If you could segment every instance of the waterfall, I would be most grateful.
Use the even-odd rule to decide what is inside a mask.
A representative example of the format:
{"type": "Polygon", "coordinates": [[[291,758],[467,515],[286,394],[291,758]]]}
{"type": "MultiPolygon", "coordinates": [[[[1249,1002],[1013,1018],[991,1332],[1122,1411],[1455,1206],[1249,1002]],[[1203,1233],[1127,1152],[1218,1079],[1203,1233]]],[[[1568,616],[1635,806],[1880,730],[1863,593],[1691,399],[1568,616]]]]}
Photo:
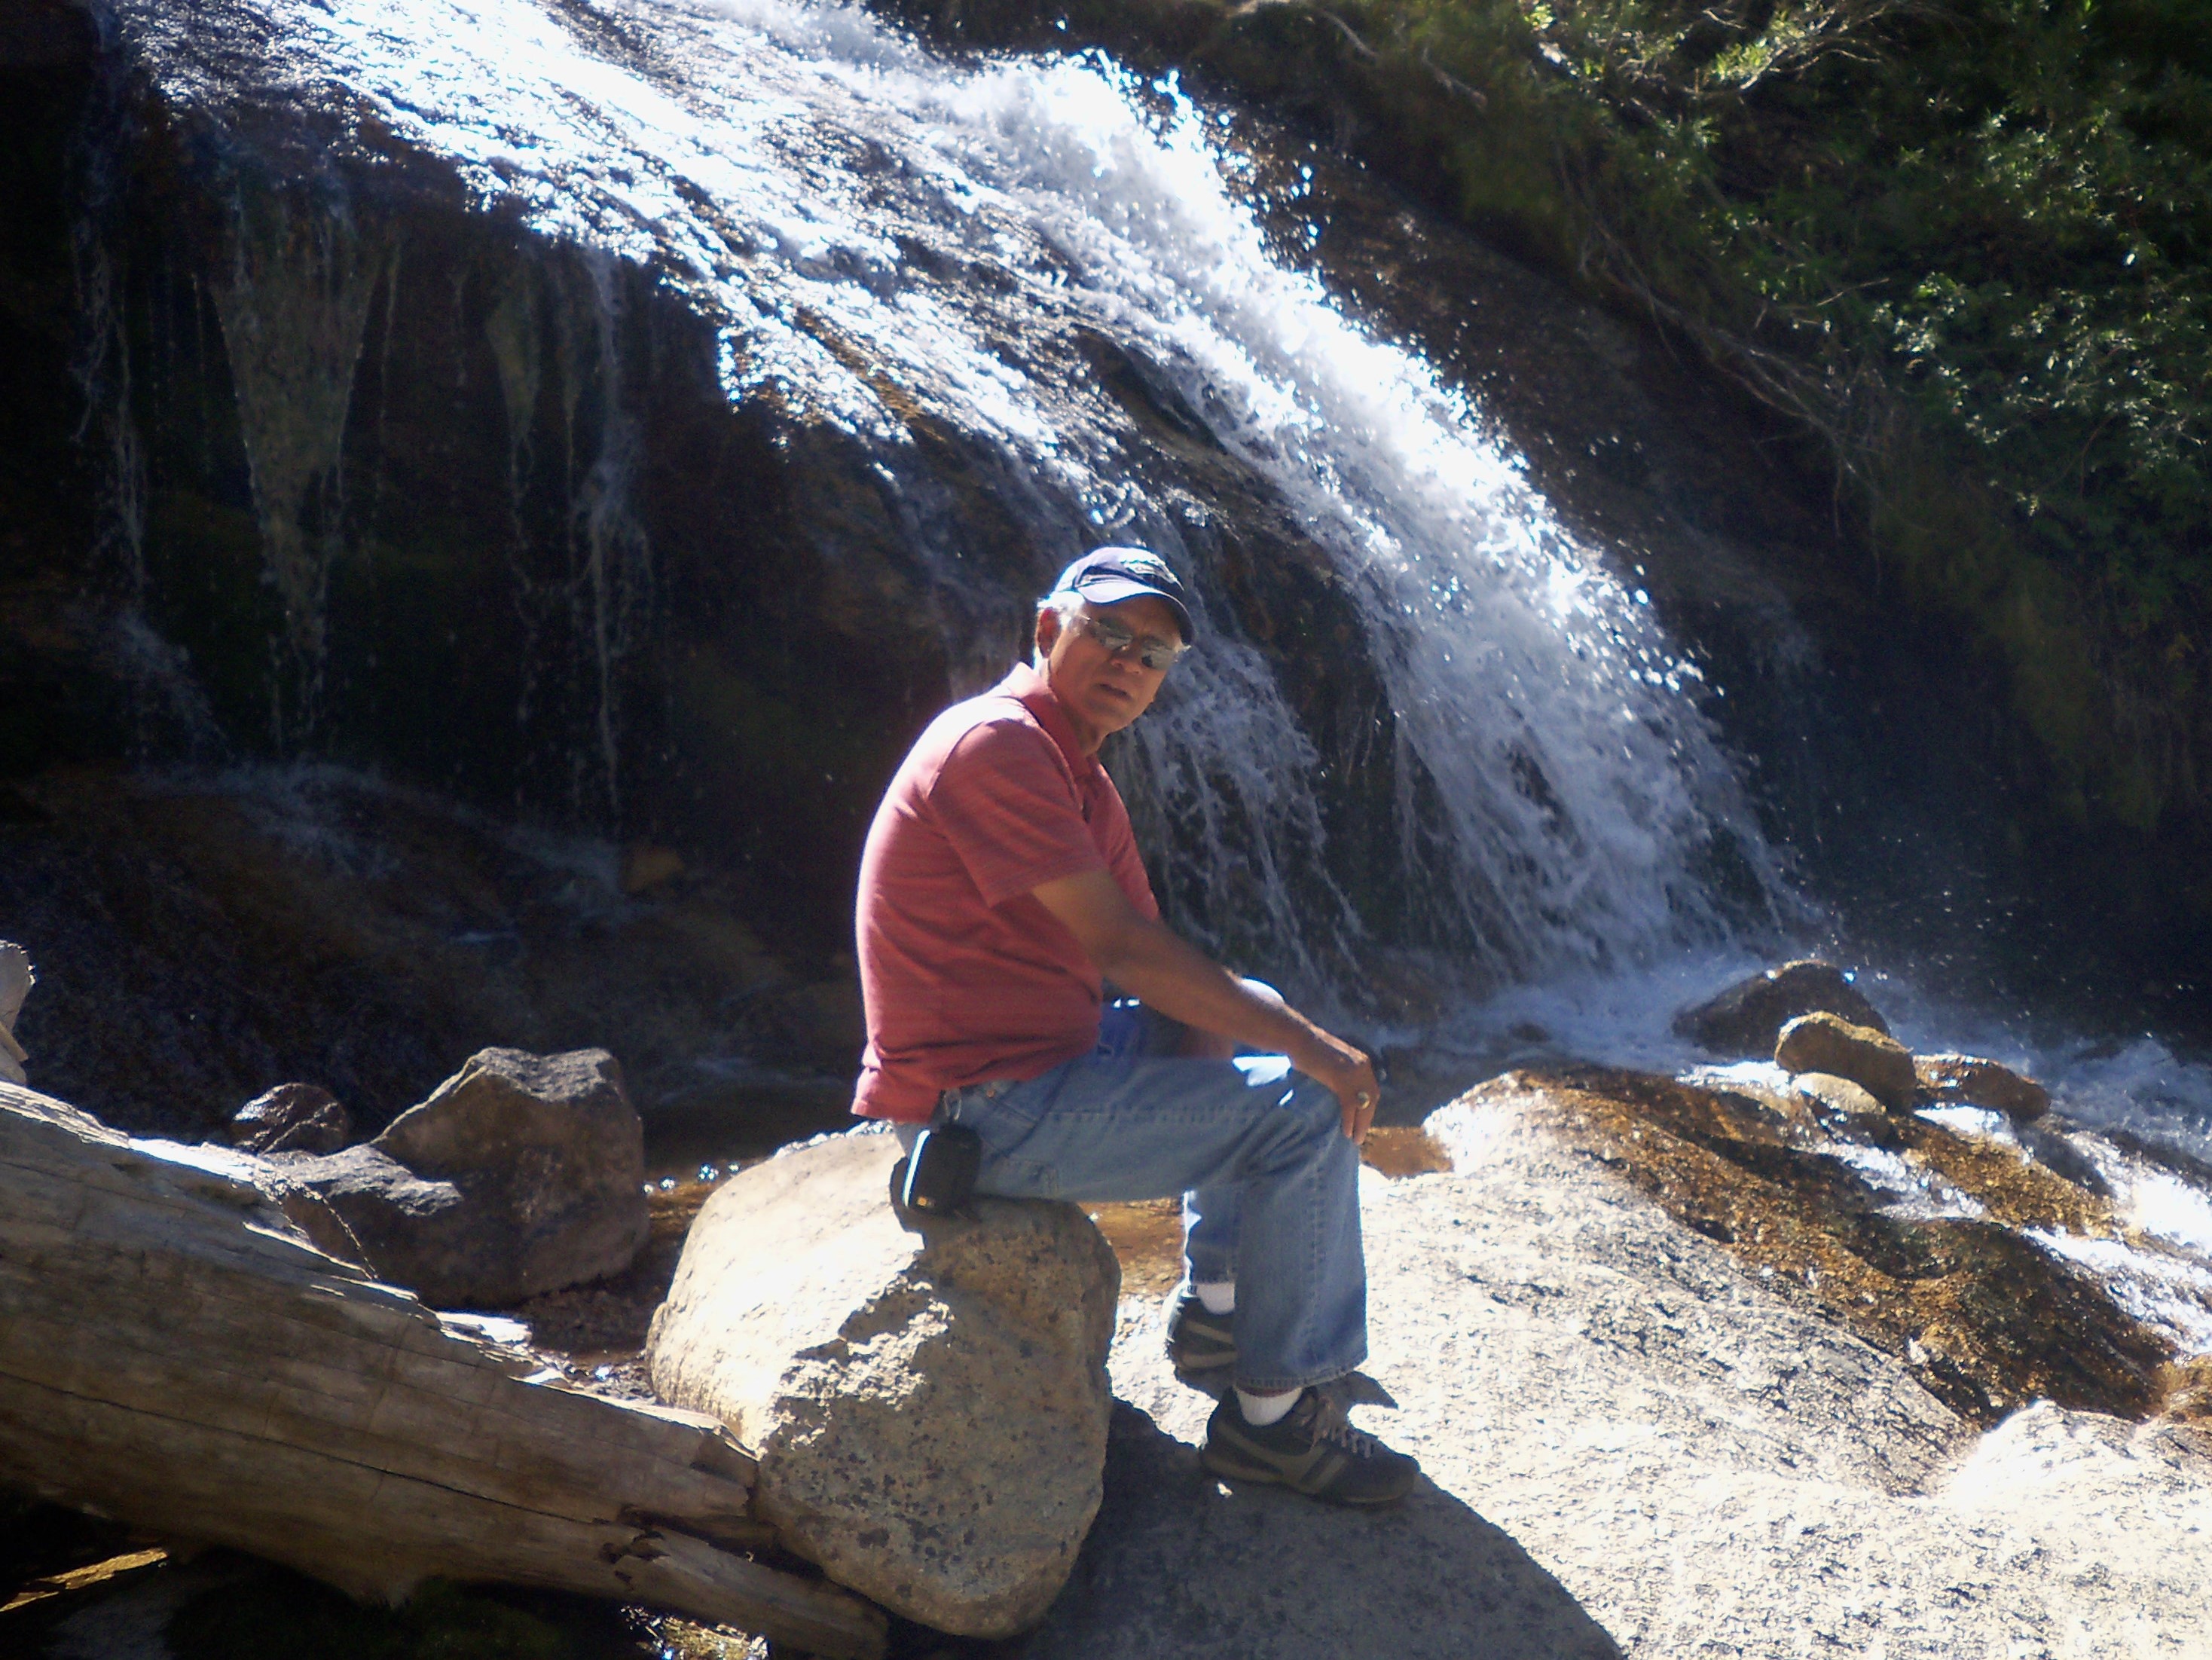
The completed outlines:
{"type": "MultiPolygon", "coordinates": [[[[1395,895],[1395,939],[1470,962],[1485,983],[1577,967],[1601,970],[1691,943],[1715,944],[1784,903],[1781,879],[1703,714],[1699,672],[1664,636],[1632,577],[1566,533],[1476,406],[1413,352],[1378,338],[1309,274],[1271,252],[1240,195],[1221,118],[1166,81],[1148,84],[1102,56],[949,60],[854,6],[775,0],[237,0],[225,38],[254,38],[290,95],[450,164],[476,200],[592,258],[647,266],[717,331],[717,375],[732,406],[763,404],[866,442],[899,501],[957,690],[995,678],[1051,570],[1096,540],[1143,539],[1187,571],[1203,611],[1201,647],[1112,762],[1170,879],[1170,914],[1218,951],[1316,982],[1340,976],[1376,934],[1373,900],[1333,873],[1323,752],[1298,705],[1300,665],[1352,654],[1371,668],[1379,707],[1337,749],[1372,747],[1393,827],[1368,887],[1395,895]],[[1125,364],[1189,439],[1251,473],[1314,550],[1316,581],[1356,620],[1357,639],[1256,640],[1240,609],[1219,536],[1176,479],[1134,465],[1129,411],[1100,390],[1101,352],[1125,364]],[[1029,589],[975,593],[975,565],[933,503],[924,423],[995,454],[992,489],[1025,537],[1029,589]]],[[[334,423],[319,417],[254,453],[256,496],[281,520],[265,538],[303,675],[320,647],[322,560],[309,508],[337,483],[334,423]]],[[[368,304],[368,257],[333,245],[300,262],[285,310],[272,311],[267,274],[242,265],[221,312],[241,339],[292,318],[264,374],[337,369],[368,304]]],[[[627,512],[621,422],[610,413],[599,463],[574,490],[578,593],[594,594],[602,678],[625,645],[610,572],[650,568],[627,512]]],[[[531,295],[514,295],[494,341],[511,417],[538,403],[531,295]]],[[[173,102],[221,98],[206,45],[175,34],[152,67],[173,102]]],[[[109,0],[141,32],[163,27],[155,0],[109,0]]],[[[616,791],[615,734],[604,729],[601,768],[616,791]]]]}
{"type": "Polygon", "coordinates": [[[362,247],[342,214],[278,210],[275,224],[253,223],[256,198],[241,195],[234,200],[231,268],[214,292],[235,390],[268,580],[281,608],[270,702],[273,744],[279,753],[297,752],[316,729],[325,690],[328,587],[339,548],[344,427],[383,251],[362,247]]]}

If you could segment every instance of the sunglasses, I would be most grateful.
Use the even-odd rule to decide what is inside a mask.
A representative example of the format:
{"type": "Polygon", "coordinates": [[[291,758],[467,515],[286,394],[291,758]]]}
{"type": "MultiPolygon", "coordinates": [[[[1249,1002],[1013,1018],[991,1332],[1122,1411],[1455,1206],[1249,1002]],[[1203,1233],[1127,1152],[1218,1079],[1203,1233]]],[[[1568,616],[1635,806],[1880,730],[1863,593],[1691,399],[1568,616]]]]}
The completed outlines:
{"type": "Polygon", "coordinates": [[[1139,636],[1123,624],[1108,618],[1078,611],[1071,620],[1088,631],[1102,648],[1116,656],[1133,647],[1139,662],[1149,672],[1162,672],[1173,666],[1188,647],[1152,635],[1139,636]]]}

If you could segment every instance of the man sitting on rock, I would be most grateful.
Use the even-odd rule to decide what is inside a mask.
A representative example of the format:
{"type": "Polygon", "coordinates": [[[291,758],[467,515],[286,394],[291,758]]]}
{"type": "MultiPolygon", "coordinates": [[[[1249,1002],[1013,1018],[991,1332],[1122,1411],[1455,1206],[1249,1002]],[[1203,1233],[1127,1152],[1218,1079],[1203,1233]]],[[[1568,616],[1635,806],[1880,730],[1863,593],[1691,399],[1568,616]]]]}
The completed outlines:
{"type": "Polygon", "coordinates": [[[1358,1153],[1380,1096],[1369,1057],[1201,954],[1162,925],[1122,800],[1096,757],[1103,739],[1143,714],[1193,634],[1184,588],[1163,560],[1141,548],[1103,547],[1070,565],[1036,611],[1034,665],[1018,665],[994,690],[947,708],[923,733],[890,782],[868,836],[859,881],[857,931],[868,1032],[854,1111],[902,1123],[970,1126],[983,1146],[978,1190],[1006,1196],[1121,1202],[1182,1195],[1188,1276],[1170,1321],[1169,1349],[1180,1373],[1234,1380],[1209,1423],[1203,1459],[1221,1477],[1275,1483],[1335,1503],[1387,1505],[1411,1490],[1419,1466],[1350,1425],[1323,1385],[1350,1373],[1365,1358],[1365,1282],[1357,1190],[1358,1153]],[[1105,1009],[1104,981],[1142,1001],[1105,1009]]]}

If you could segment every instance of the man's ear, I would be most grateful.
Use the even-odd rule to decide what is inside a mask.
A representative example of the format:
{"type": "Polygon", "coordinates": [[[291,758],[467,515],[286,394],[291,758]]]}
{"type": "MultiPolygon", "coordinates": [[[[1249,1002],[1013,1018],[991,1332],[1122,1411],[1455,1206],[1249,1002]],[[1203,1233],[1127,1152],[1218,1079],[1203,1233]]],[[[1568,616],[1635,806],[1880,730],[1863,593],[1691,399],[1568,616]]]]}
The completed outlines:
{"type": "Polygon", "coordinates": [[[1049,654],[1063,629],[1063,621],[1056,608],[1048,606],[1041,609],[1037,614],[1034,635],[1034,644],[1040,661],[1049,654]]]}

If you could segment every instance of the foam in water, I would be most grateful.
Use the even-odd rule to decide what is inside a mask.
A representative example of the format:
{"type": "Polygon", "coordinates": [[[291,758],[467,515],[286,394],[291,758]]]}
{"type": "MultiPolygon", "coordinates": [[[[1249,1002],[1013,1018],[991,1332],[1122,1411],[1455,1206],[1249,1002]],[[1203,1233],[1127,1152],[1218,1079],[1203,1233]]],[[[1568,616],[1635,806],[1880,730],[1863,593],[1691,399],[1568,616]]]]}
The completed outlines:
{"type": "Polygon", "coordinates": [[[2112,1292],[2115,1301],[2130,1316],[2167,1334],[2184,1357],[2212,1354],[2212,1272],[2199,1264],[2136,1249],[2119,1241],[2098,1239],[2031,1228],[2026,1234],[2054,1255],[2092,1271],[2112,1292]]]}

